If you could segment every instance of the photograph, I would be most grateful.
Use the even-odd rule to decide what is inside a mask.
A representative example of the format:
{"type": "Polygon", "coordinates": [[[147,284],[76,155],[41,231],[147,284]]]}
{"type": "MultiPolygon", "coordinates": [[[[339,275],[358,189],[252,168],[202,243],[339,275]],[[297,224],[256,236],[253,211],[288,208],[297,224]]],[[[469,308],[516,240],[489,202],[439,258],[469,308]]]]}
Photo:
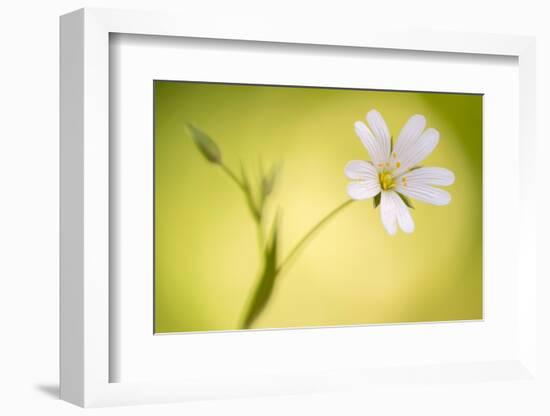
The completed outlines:
{"type": "Polygon", "coordinates": [[[469,93],[355,89],[308,86],[261,85],[157,80],[153,82],[154,126],[154,333],[169,333],[298,328],[483,320],[483,95],[469,93]]]}

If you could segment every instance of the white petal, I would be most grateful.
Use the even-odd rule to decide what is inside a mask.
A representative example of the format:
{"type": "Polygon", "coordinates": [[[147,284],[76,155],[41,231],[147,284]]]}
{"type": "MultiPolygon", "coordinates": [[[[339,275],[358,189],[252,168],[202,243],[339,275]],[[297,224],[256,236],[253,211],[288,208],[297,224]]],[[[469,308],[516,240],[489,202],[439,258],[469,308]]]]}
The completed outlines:
{"type": "Polygon", "coordinates": [[[366,118],[369,126],[372,132],[381,145],[385,161],[389,158],[391,146],[391,138],[389,130],[385,121],[382,116],[378,111],[373,109],[367,114],[366,118]]]}
{"type": "Polygon", "coordinates": [[[364,161],[359,161],[351,161],[346,165],[345,172],[350,179],[360,179],[360,181],[351,183],[348,186],[348,195],[353,199],[358,200],[362,200],[370,198],[376,195],[380,192],[380,185],[377,171],[372,164],[364,161]]]}
{"type": "Polygon", "coordinates": [[[381,198],[381,211],[382,221],[386,229],[390,235],[394,235],[397,230],[396,223],[405,233],[412,233],[415,227],[414,222],[410,213],[409,209],[398,194],[393,191],[383,191],[381,198]]]}
{"type": "Polygon", "coordinates": [[[352,199],[357,200],[363,200],[374,197],[376,195],[381,191],[380,186],[378,180],[365,180],[358,182],[353,182],[349,184],[347,190],[348,194],[352,199]]]}
{"type": "Polygon", "coordinates": [[[381,220],[387,232],[391,235],[395,235],[397,231],[397,209],[395,204],[395,200],[390,196],[395,192],[389,191],[382,191],[381,196],[380,208],[381,216],[381,220]]]}
{"type": "Polygon", "coordinates": [[[426,126],[426,120],[424,116],[420,115],[413,115],[409,119],[400,132],[394,149],[396,156],[401,157],[406,154],[408,150],[418,139],[424,130],[426,126]]]}
{"type": "Polygon", "coordinates": [[[419,184],[420,185],[431,185],[448,186],[454,183],[455,177],[452,171],[444,168],[434,167],[422,167],[403,174],[397,178],[398,183],[404,177],[409,185],[419,184]]]}
{"type": "Polygon", "coordinates": [[[429,128],[413,143],[403,152],[400,154],[396,152],[397,159],[400,163],[400,167],[393,172],[397,175],[415,166],[427,157],[436,147],[439,141],[439,132],[433,128],[429,128]]]}
{"type": "Polygon", "coordinates": [[[413,220],[409,209],[401,198],[397,193],[393,192],[394,196],[395,194],[397,209],[397,217],[398,223],[400,227],[404,232],[408,233],[412,233],[415,229],[415,225],[413,220]]]}
{"type": "Polygon", "coordinates": [[[353,160],[348,163],[345,168],[345,173],[348,178],[356,180],[365,179],[378,179],[378,172],[374,166],[370,163],[363,161],[357,160],[353,160]]]}
{"type": "Polygon", "coordinates": [[[449,204],[451,200],[451,195],[447,191],[427,185],[415,183],[416,184],[407,183],[405,187],[400,180],[395,190],[405,195],[414,199],[434,205],[440,206],[449,204]]]}
{"type": "Polygon", "coordinates": [[[384,148],[380,140],[375,137],[367,126],[362,122],[359,121],[355,123],[355,131],[357,135],[360,139],[367,150],[372,160],[376,165],[383,164],[387,161],[387,154],[384,153],[384,148]]]}

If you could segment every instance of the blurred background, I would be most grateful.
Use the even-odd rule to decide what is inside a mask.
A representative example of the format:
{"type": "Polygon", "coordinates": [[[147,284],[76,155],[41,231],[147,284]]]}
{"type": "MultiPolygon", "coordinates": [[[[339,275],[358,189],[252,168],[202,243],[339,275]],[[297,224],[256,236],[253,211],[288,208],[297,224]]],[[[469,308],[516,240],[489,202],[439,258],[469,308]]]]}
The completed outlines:
{"type": "Polygon", "coordinates": [[[244,309],[258,278],[259,260],[255,225],[247,209],[242,193],[218,166],[208,163],[198,151],[184,127],[189,121],[209,134],[220,146],[225,163],[237,172],[242,164],[251,174],[257,173],[260,161],[265,167],[281,161],[283,167],[267,212],[272,216],[277,208],[281,209],[281,243],[283,257],[304,234],[331,210],[347,199],[344,167],[349,160],[370,158],[355,134],[353,124],[374,108],[382,113],[395,140],[410,115],[423,113],[429,125],[441,133],[439,147],[421,164],[445,167],[455,172],[456,182],[448,189],[453,199],[449,206],[437,207],[415,201],[412,215],[417,227],[413,234],[388,235],[381,224],[379,208],[375,210],[371,200],[355,202],[330,221],[303,251],[289,271],[279,279],[272,298],[254,328],[271,328],[482,319],[482,96],[478,95],[214,84],[156,81],[155,91],[155,332],[175,332],[237,329],[244,309]]]}

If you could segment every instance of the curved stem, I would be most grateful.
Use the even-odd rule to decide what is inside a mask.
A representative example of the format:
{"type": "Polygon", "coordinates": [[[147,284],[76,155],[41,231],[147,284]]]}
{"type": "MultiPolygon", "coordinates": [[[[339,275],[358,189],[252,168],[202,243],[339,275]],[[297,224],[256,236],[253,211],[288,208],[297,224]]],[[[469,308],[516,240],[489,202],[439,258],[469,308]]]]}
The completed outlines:
{"type": "Polygon", "coordinates": [[[277,270],[277,273],[280,273],[283,269],[289,265],[289,264],[298,253],[301,248],[311,239],[316,232],[333,217],[342,210],[348,206],[355,200],[349,199],[331,211],[306,233],[302,238],[293,248],[286,257],[281,263],[277,270]]]}
{"type": "Polygon", "coordinates": [[[259,209],[255,203],[253,195],[250,189],[246,180],[240,180],[236,174],[226,165],[222,163],[219,164],[222,169],[233,181],[241,190],[243,193],[247,204],[254,219],[258,225],[261,221],[259,209]]]}
{"type": "Polygon", "coordinates": [[[222,169],[237,185],[243,192],[246,192],[246,189],[244,185],[239,179],[235,173],[226,165],[222,163],[219,164],[222,169]]]}

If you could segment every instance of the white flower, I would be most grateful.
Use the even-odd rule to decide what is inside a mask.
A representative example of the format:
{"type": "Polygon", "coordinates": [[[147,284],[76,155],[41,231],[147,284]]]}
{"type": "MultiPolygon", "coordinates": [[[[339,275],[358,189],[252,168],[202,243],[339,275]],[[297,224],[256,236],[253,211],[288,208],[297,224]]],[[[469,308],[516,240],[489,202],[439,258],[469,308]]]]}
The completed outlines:
{"type": "Polygon", "coordinates": [[[398,225],[405,233],[414,232],[414,222],[408,207],[410,205],[408,197],[434,205],[444,205],[449,204],[451,197],[449,193],[433,186],[448,186],[454,182],[454,175],[450,170],[436,167],[418,167],[419,163],[427,157],[437,146],[439,139],[439,132],[431,127],[425,130],[426,124],[425,116],[413,115],[403,127],[393,148],[390,133],[382,116],[377,110],[371,110],[366,117],[369,127],[360,121],[355,123],[355,131],[371,157],[371,162],[359,160],[350,161],[345,168],[346,176],[355,181],[348,184],[348,195],[355,200],[363,200],[375,197],[375,206],[380,205],[382,223],[390,235],[396,234],[398,225]]]}

